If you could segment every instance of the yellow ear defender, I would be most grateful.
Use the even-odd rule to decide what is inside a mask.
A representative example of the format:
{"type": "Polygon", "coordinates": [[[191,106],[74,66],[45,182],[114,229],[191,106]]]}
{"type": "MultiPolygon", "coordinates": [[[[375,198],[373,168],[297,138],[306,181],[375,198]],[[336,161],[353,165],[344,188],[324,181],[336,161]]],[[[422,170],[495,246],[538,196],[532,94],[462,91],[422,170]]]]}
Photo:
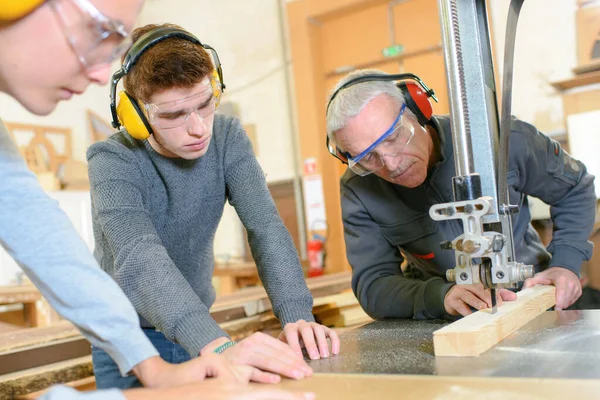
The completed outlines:
{"type": "Polygon", "coordinates": [[[216,100],[215,105],[215,109],[220,104],[220,100],[222,92],[222,83],[221,83],[218,71],[215,69],[212,74],[211,84],[213,91],[213,96],[214,96],[216,100]]]}
{"type": "Polygon", "coordinates": [[[152,129],[141,106],[136,99],[132,97],[125,91],[121,91],[119,94],[119,102],[117,108],[117,114],[122,126],[125,127],[129,135],[138,140],[144,140],[148,138],[152,132],[152,129]]]}
{"type": "Polygon", "coordinates": [[[124,91],[120,91],[118,107],[116,101],[116,93],[117,85],[121,78],[129,72],[145,51],[161,41],[173,37],[185,39],[201,46],[212,53],[215,69],[212,76],[211,83],[217,107],[219,103],[221,95],[225,88],[220,61],[216,52],[211,46],[203,44],[192,34],[182,29],[167,27],[163,27],[151,31],[143,35],[135,42],[127,53],[120,69],[114,73],[111,80],[110,95],[111,101],[110,106],[112,118],[112,126],[115,128],[124,127],[131,137],[140,140],[146,140],[153,132],[143,108],[137,100],[124,91]]]}
{"type": "Polygon", "coordinates": [[[30,13],[35,9],[41,5],[46,0],[0,0],[0,23],[5,23],[20,19],[30,13]]]}

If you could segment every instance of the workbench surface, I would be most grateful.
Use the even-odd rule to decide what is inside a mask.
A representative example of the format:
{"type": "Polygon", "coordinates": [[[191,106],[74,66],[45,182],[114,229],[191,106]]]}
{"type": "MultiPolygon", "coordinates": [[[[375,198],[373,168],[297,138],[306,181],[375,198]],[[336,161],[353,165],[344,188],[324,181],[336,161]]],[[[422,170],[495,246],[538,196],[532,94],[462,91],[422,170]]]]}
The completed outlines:
{"type": "Polygon", "coordinates": [[[405,320],[395,320],[375,321],[347,331],[341,334],[341,354],[327,359],[309,362],[316,373],[400,374],[462,376],[526,377],[600,379],[600,310],[580,311],[547,311],[483,354],[478,357],[435,357],[433,350],[433,332],[449,322],[439,320],[427,321],[405,320]]]}

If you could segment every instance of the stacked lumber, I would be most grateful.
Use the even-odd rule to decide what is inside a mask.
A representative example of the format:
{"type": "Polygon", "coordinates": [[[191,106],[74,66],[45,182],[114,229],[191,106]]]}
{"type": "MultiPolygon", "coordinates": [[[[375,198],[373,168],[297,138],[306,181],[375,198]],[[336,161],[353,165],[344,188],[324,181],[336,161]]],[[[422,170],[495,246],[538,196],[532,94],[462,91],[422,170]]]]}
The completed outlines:
{"type": "Polygon", "coordinates": [[[368,316],[359,304],[354,294],[351,290],[347,290],[341,293],[314,299],[314,304],[313,313],[317,322],[330,327],[341,328],[357,325],[372,321],[372,318],[368,316]]]}
{"type": "MultiPolygon", "coordinates": [[[[272,307],[264,288],[260,287],[250,288],[236,293],[219,297],[211,309],[211,315],[234,340],[239,340],[257,331],[270,332],[282,329],[272,312],[272,307]]],[[[313,314],[317,322],[330,327],[341,328],[369,322],[371,318],[362,310],[350,288],[351,276],[350,272],[345,272],[307,279],[307,285],[313,296],[314,301],[313,314]]]]}
{"type": "Polygon", "coordinates": [[[44,389],[54,384],[68,382],[91,377],[93,373],[91,364],[90,345],[73,325],[65,320],[48,327],[29,328],[11,331],[0,334],[0,400],[7,399],[44,389]]]}

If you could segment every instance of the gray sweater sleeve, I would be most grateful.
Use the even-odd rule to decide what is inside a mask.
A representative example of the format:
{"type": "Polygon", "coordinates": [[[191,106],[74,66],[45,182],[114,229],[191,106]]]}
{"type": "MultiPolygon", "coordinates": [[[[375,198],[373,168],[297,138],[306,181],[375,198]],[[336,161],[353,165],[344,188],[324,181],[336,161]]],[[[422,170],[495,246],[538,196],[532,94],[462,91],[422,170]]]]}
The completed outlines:
{"type": "Polygon", "coordinates": [[[170,257],[157,232],[150,217],[151,210],[147,209],[143,200],[145,192],[143,185],[144,180],[138,165],[134,161],[130,151],[121,145],[109,140],[95,145],[93,156],[88,152],[88,158],[94,217],[107,241],[114,260],[113,277],[127,295],[140,315],[151,323],[171,340],[180,344],[189,352],[192,357],[197,356],[202,348],[215,339],[228,336],[211,316],[209,310],[194,291],[170,257]]]}
{"type": "Polygon", "coordinates": [[[266,184],[264,174],[253,152],[251,143],[238,120],[234,120],[230,128],[225,146],[225,176],[228,196],[248,232],[248,237],[253,257],[258,267],[259,275],[273,306],[274,312],[284,326],[288,323],[303,319],[307,321],[315,321],[312,312],[312,297],[306,285],[298,256],[292,240],[278,213],[266,184]]]}
{"type": "Polygon", "coordinates": [[[0,120],[0,243],[17,262],[51,305],[58,313],[75,324],[92,344],[106,350],[116,362],[124,375],[140,362],[158,354],[139,327],[139,320],[131,304],[113,280],[101,270],[66,215],[58,206],[56,201],[49,198],[39,185],[36,177],[28,170],[0,120]]]}
{"type": "Polygon", "coordinates": [[[382,234],[378,225],[370,216],[356,194],[342,182],[341,189],[342,212],[347,256],[353,270],[352,279],[352,289],[365,312],[375,319],[392,318],[404,318],[429,319],[447,317],[443,302],[446,294],[452,285],[437,277],[424,281],[414,280],[404,277],[401,268],[403,258],[398,248],[391,245],[382,234]]]}
{"type": "Polygon", "coordinates": [[[573,158],[561,148],[559,144],[541,133],[532,125],[514,118],[511,128],[511,150],[514,149],[511,160],[511,166],[518,172],[517,182],[519,191],[539,198],[551,206],[551,216],[553,224],[553,236],[547,250],[553,255],[549,267],[563,267],[570,270],[576,274],[580,273],[582,261],[591,259],[593,245],[588,239],[594,224],[596,208],[596,197],[594,187],[594,176],[588,173],[584,164],[573,158]]]}

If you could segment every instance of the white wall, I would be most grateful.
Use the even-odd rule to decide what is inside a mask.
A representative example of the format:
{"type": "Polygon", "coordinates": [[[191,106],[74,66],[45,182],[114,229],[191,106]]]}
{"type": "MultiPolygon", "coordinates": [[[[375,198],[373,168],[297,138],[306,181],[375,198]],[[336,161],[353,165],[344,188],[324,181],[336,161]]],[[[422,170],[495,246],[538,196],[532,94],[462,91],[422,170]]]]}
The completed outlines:
{"type": "MultiPolygon", "coordinates": [[[[512,113],[520,118],[537,126],[541,131],[549,134],[556,133],[564,133],[566,126],[563,116],[562,98],[549,83],[570,78],[573,74],[571,70],[576,66],[576,26],[575,22],[576,0],[549,1],[545,0],[526,0],[519,17],[516,41],[512,105],[512,113]]],[[[490,12],[494,31],[494,41],[496,53],[496,66],[502,71],[506,21],[510,0],[492,0],[490,12]]],[[[498,91],[501,89],[501,82],[497,82],[498,91]]]]}

